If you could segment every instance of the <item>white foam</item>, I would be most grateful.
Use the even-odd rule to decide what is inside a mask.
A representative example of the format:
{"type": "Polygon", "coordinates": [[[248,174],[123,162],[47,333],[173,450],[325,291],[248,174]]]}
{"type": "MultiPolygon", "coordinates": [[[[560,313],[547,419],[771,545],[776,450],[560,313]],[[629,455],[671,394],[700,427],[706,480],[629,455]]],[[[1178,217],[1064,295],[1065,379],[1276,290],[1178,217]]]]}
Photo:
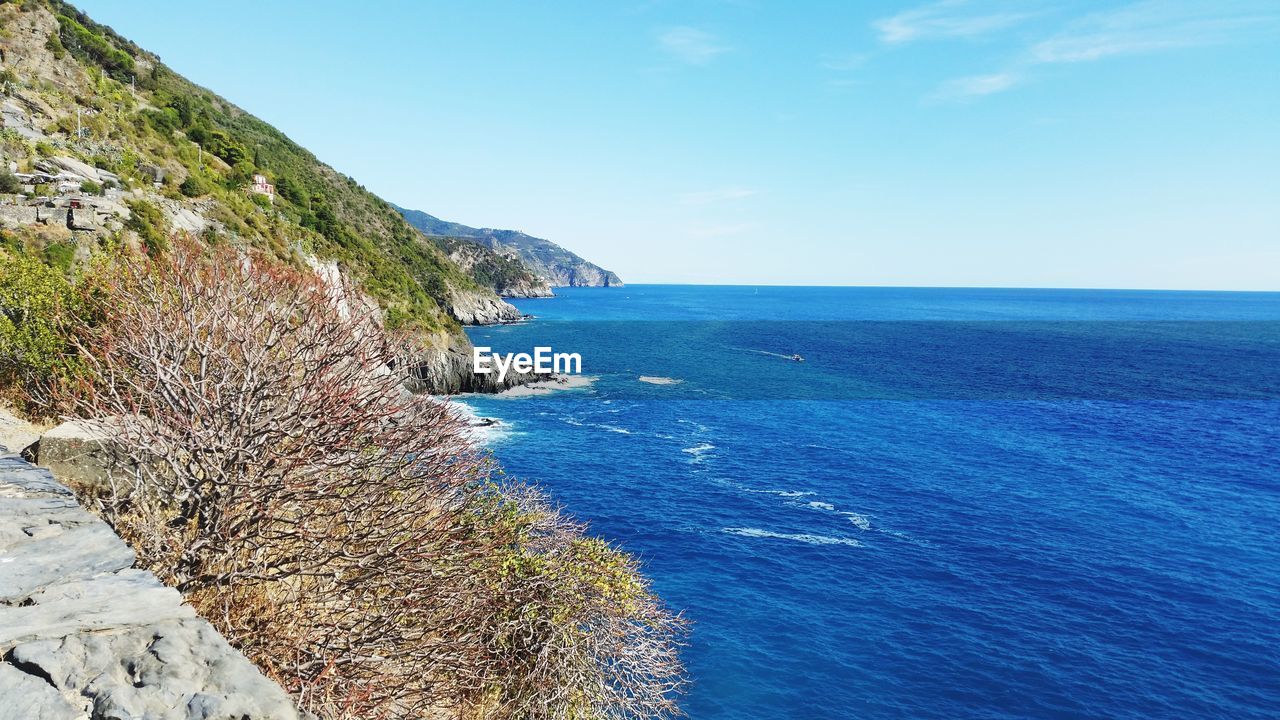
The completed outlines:
{"type": "Polygon", "coordinates": [[[691,456],[690,462],[697,463],[702,462],[706,454],[715,449],[715,445],[708,443],[702,443],[695,446],[683,448],[681,451],[691,456]]]}
{"type": "Polygon", "coordinates": [[[788,498],[795,498],[814,495],[815,493],[811,491],[782,490],[774,490],[772,489],[764,490],[742,487],[742,489],[748,492],[773,495],[788,498]]]}
{"type": "Polygon", "coordinates": [[[852,524],[862,530],[869,530],[871,526],[870,520],[866,517],[857,513],[851,512],[844,512],[843,514],[847,516],[852,524]]]}
{"type": "Polygon", "coordinates": [[[594,426],[611,432],[630,435],[633,432],[627,429],[611,425],[603,424],[599,424],[594,426]]]}
{"type": "Polygon", "coordinates": [[[807,504],[808,507],[815,509],[827,511],[834,511],[834,506],[829,503],[818,501],[812,501],[807,504]]]}
{"type": "Polygon", "coordinates": [[[639,376],[638,381],[655,385],[673,385],[681,383],[682,380],[674,378],[662,376],[639,376]]]}
{"type": "Polygon", "coordinates": [[[509,437],[512,433],[512,426],[508,423],[492,417],[482,417],[471,405],[455,400],[448,400],[447,404],[467,426],[466,433],[468,438],[474,443],[487,446],[495,444],[509,437]]]}
{"type": "Polygon", "coordinates": [[[806,543],[816,545],[843,545],[855,547],[859,547],[863,544],[851,538],[839,538],[827,536],[803,533],[792,534],[775,532],[756,528],[731,528],[722,528],[725,533],[749,537],[779,539],[806,543]]]}

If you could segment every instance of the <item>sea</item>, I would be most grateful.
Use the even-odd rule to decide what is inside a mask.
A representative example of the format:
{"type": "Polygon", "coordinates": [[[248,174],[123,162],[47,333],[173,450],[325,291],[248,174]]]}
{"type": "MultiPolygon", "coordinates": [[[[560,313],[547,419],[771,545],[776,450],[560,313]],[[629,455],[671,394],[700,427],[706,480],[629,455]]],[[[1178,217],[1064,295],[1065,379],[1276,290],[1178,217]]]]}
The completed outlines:
{"type": "Polygon", "coordinates": [[[1280,718],[1280,293],[1008,289],[858,288],[633,285],[621,288],[564,288],[554,298],[514,301],[531,319],[519,325],[469,329],[473,342],[501,352],[531,352],[537,345],[580,355],[590,386],[531,397],[461,397],[479,415],[498,418],[486,441],[508,473],[545,488],[569,512],[641,559],[658,593],[693,623],[684,657],[692,683],[683,706],[693,720],[875,720],[893,718],[1280,718]]]}

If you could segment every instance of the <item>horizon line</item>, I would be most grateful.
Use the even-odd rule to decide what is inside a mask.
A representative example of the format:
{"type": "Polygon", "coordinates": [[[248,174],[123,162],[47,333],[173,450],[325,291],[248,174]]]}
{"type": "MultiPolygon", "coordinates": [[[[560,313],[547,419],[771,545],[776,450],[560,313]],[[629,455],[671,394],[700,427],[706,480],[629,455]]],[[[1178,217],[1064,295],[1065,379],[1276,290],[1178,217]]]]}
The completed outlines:
{"type": "Polygon", "coordinates": [[[917,289],[922,290],[1057,290],[1080,291],[1148,292],[1244,293],[1249,294],[1280,294],[1280,289],[1261,290],[1253,289],[1187,288],[1072,286],[970,285],[824,284],[760,283],[731,282],[727,283],[699,282],[625,282],[619,286],[552,286],[553,291],[567,288],[610,289],[625,289],[630,287],[647,286],[733,287],[810,288],[917,289]]]}

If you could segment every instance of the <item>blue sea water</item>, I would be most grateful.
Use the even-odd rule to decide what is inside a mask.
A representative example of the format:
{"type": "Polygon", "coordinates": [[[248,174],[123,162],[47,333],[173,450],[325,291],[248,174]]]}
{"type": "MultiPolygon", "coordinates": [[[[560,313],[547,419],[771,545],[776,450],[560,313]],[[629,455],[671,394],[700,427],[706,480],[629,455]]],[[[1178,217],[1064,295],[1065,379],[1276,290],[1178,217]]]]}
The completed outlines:
{"type": "Polygon", "coordinates": [[[614,289],[563,289],[557,298],[516,302],[538,318],[523,325],[471,330],[473,341],[504,351],[529,351],[535,344],[581,354],[592,387],[525,399],[465,398],[478,412],[504,421],[491,446],[510,474],[541,484],[597,533],[640,555],[660,594],[694,622],[686,659],[694,685],[684,705],[693,720],[941,718],[1277,718],[1280,709],[1280,294],[1037,290],[633,286],[614,289]],[[681,380],[669,386],[639,382],[640,375],[681,380]]]}

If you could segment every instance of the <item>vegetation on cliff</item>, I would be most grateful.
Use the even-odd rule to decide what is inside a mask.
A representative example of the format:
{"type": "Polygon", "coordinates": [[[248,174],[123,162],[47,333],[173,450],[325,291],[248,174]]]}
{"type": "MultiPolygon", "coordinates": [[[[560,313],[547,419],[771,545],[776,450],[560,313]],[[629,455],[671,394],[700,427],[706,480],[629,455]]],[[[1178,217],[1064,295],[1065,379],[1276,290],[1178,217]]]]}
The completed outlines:
{"type": "Polygon", "coordinates": [[[506,479],[448,406],[422,393],[414,369],[431,339],[461,336],[450,310],[461,294],[493,295],[479,283],[518,281],[519,267],[490,257],[470,272],[449,261],[447,244],[426,240],[392,208],[264,123],[166,69],[158,59],[59,0],[0,3],[0,43],[9,66],[2,79],[15,101],[50,120],[44,128],[0,131],[0,153],[27,181],[6,185],[35,199],[57,190],[47,168],[52,160],[106,173],[78,184],[81,194],[106,193],[128,213],[94,231],[77,230],[73,211],[0,233],[0,391],[20,395],[31,411],[106,423],[116,452],[110,489],[81,488],[82,495],[136,548],[141,564],[178,588],[197,609],[306,708],[324,719],[421,717],[435,710],[475,718],[636,718],[673,716],[684,680],[677,654],[685,625],[654,596],[633,557],[594,537],[529,488],[506,479]],[[245,189],[259,173],[275,186],[274,198],[245,189]],[[316,273],[307,263],[315,258],[338,261],[341,273],[316,273]],[[175,231],[178,218],[195,216],[200,228],[175,231]]]}
{"type": "MultiPolygon", "coordinates": [[[[60,0],[25,0],[0,6],[0,26],[24,24],[20,31],[0,34],[11,68],[5,78],[20,104],[29,104],[50,115],[49,142],[7,134],[0,155],[26,169],[42,157],[63,153],[118,176],[127,192],[142,198],[155,194],[180,204],[192,197],[202,204],[189,207],[207,220],[204,239],[229,241],[263,250],[276,260],[299,265],[307,254],[338,261],[384,309],[391,326],[407,325],[429,332],[457,333],[457,323],[447,313],[460,294],[492,294],[492,290],[452,263],[441,249],[414,229],[387,203],[323,163],[273,127],[168,69],[159,59],[60,0]],[[254,175],[263,175],[274,187],[274,197],[245,191],[254,175]],[[48,41],[34,42],[28,24],[37,36],[48,29],[48,41]]],[[[169,226],[149,235],[132,223],[128,226],[148,241],[168,234],[169,226]]]]}

